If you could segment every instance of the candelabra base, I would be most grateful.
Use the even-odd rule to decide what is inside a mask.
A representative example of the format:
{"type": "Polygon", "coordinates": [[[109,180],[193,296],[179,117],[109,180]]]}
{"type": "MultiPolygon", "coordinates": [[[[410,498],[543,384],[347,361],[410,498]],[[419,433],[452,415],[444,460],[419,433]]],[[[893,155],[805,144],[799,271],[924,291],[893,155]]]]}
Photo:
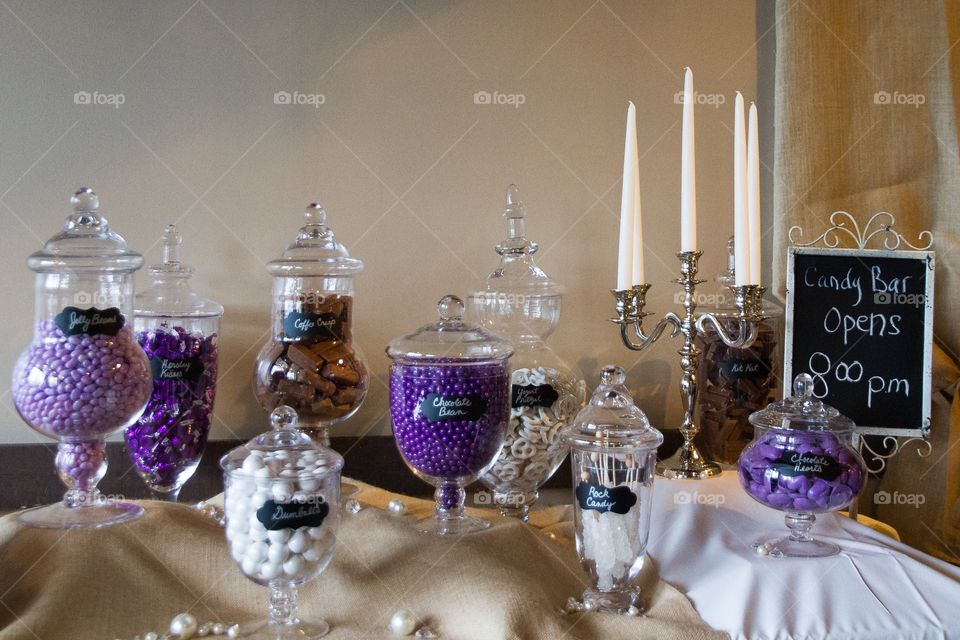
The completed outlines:
{"type": "Polygon", "coordinates": [[[657,463],[657,473],[664,477],[674,479],[705,479],[720,476],[722,469],[717,463],[705,459],[694,444],[686,442],[673,456],[657,463]]]}

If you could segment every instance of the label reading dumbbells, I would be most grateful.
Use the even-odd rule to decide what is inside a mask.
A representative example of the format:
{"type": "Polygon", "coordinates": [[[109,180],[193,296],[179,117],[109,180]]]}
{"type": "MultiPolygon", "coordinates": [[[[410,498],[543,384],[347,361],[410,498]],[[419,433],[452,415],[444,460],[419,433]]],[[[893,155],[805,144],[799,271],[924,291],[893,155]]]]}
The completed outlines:
{"type": "Polygon", "coordinates": [[[151,371],[154,381],[165,380],[171,380],[187,382],[191,382],[197,380],[203,372],[203,363],[199,357],[194,357],[182,359],[169,359],[156,356],[150,359],[151,371]]]}
{"type": "Polygon", "coordinates": [[[267,500],[256,512],[257,519],[268,530],[296,529],[300,527],[320,527],[329,513],[329,506],[321,497],[315,501],[302,502],[278,503],[272,500],[267,500]]]}
{"type": "Polygon", "coordinates": [[[125,320],[120,310],[114,306],[103,310],[93,307],[82,309],[72,306],[68,306],[55,316],[54,322],[64,335],[68,336],[81,335],[101,335],[116,336],[120,329],[124,326],[125,320]]]}
{"type": "Polygon", "coordinates": [[[829,456],[809,453],[802,453],[794,451],[784,451],[779,458],[773,461],[772,468],[784,476],[805,476],[811,479],[819,478],[831,482],[841,475],[841,466],[839,461],[829,456]]]}
{"type": "Polygon", "coordinates": [[[424,398],[418,408],[420,413],[428,420],[433,422],[452,421],[476,421],[484,416],[486,404],[483,399],[475,395],[459,396],[447,396],[429,392],[424,398]]]}
{"type": "Polygon", "coordinates": [[[558,392],[550,384],[542,384],[540,385],[512,385],[511,400],[511,408],[516,409],[527,407],[550,407],[558,400],[559,396],[558,392]]]}
{"type": "Polygon", "coordinates": [[[577,499],[581,509],[597,511],[603,513],[611,511],[618,514],[626,514],[637,502],[637,495],[626,486],[609,487],[581,481],[577,486],[575,491],[577,499]]]}

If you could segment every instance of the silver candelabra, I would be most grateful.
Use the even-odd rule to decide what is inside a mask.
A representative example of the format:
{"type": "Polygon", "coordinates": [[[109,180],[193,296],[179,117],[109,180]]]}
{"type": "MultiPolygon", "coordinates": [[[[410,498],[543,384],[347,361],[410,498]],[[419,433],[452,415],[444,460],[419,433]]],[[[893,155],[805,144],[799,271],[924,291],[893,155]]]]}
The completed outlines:
{"type": "Polygon", "coordinates": [[[665,314],[649,334],[644,332],[643,319],[651,314],[645,311],[646,296],[651,284],[636,285],[628,289],[612,291],[616,299],[617,316],[610,321],[620,325],[621,339],[627,348],[640,353],[659,339],[667,327],[671,327],[671,337],[683,333],[683,344],[679,351],[682,374],[680,387],[685,409],[684,420],[680,430],[685,440],[675,455],[657,465],[662,474],[672,477],[690,479],[708,478],[721,474],[719,465],[704,458],[693,441],[699,429],[694,420],[697,394],[697,369],[701,353],[695,342],[696,336],[712,331],[728,346],[734,348],[748,348],[757,337],[759,324],[763,319],[762,299],[766,289],[758,285],[730,286],[737,310],[737,317],[725,319],[736,321],[736,326],[729,328],[711,313],[696,313],[696,286],[706,281],[697,279],[698,263],[702,251],[687,251],[676,254],[680,261],[680,277],[672,281],[682,286],[684,294],[682,316],[670,312],[665,314]]]}

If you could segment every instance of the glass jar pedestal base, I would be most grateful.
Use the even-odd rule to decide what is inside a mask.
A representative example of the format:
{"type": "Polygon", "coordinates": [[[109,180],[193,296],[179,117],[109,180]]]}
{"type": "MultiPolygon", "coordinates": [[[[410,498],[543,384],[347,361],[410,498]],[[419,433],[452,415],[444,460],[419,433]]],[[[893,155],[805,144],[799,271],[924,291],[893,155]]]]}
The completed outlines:
{"type": "Polygon", "coordinates": [[[315,619],[303,620],[296,616],[298,593],[296,587],[270,585],[269,619],[240,624],[238,637],[253,640],[316,640],[328,634],[330,630],[329,624],[324,619],[315,619]]]}
{"type": "Polygon", "coordinates": [[[98,528],[131,522],[142,516],[145,511],[139,505],[108,500],[97,492],[94,495],[77,500],[71,499],[69,491],[63,502],[25,510],[16,517],[20,523],[28,527],[58,529],[98,528]]]}
{"type": "Polygon", "coordinates": [[[493,496],[493,501],[501,515],[507,517],[516,518],[523,522],[529,521],[529,513],[533,505],[539,497],[539,492],[536,490],[527,492],[519,491],[494,491],[493,496]]]}
{"type": "Polygon", "coordinates": [[[826,557],[837,555],[840,551],[840,547],[836,544],[815,539],[809,533],[816,519],[812,513],[797,513],[791,512],[784,515],[786,525],[791,531],[790,535],[775,540],[755,542],[752,546],[758,554],[778,558],[809,558],[826,557]]]}
{"type": "Polygon", "coordinates": [[[561,611],[567,615],[584,612],[600,612],[635,617],[643,614],[640,604],[639,591],[630,589],[625,590],[601,591],[592,588],[584,591],[580,600],[573,597],[569,598],[561,611]]]}
{"type": "Polygon", "coordinates": [[[456,484],[443,484],[435,490],[436,507],[434,516],[419,521],[413,525],[416,530],[422,533],[444,536],[459,535],[483,530],[492,526],[489,522],[466,515],[464,511],[465,491],[462,487],[456,484]]]}

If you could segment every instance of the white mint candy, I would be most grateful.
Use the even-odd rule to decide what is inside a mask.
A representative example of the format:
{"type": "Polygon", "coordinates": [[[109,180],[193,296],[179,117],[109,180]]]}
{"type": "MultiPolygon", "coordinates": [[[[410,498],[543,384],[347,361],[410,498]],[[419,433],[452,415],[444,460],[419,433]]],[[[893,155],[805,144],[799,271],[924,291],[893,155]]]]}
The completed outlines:
{"type": "Polygon", "coordinates": [[[244,556],[250,558],[256,562],[261,562],[267,555],[268,551],[268,547],[266,543],[261,541],[250,543],[244,556]]]}
{"type": "Polygon", "coordinates": [[[248,535],[251,541],[265,541],[267,538],[267,531],[261,526],[259,527],[251,527],[248,532],[248,535]]]}
{"type": "Polygon", "coordinates": [[[299,485],[301,490],[307,492],[314,492],[318,490],[320,486],[320,481],[316,478],[309,476],[304,476],[299,479],[299,485]]]}
{"type": "Polygon", "coordinates": [[[267,536],[272,544],[284,544],[291,538],[291,532],[287,529],[282,529],[278,530],[272,530],[267,532],[267,536]]]}
{"type": "Polygon", "coordinates": [[[241,568],[244,573],[248,575],[255,575],[259,572],[260,563],[249,558],[245,557],[241,563],[241,568]]]}
{"type": "Polygon", "coordinates": [[[322,553],[316,549],[318,547],[311,547],[302,554],[304,559],[310,562],[314,563],[319,561],[322,557],[322,553]]]}
{"type": "Polygon", "coordinates": [[[288,546],[291,552],[299,554],[304,552],[310,545],[310,537],[302,531],[298,531],[292,535],[288,542],[288,546]]]}
{"type": "Polygon", "coordinates": [[[283,563],[283,571],[285,575],[292,578],[296,576],[303,568],[303,561],[301,556],[297,555],[292,555],[287,561],[283,563]]]}
{"type": "Polygon", "coordinates": [[[283,563],[289,556],[289,548],[284,544],[271,544],[267,552],[267,557],[270,562],[278,565],[283,563]]]}
{"type": "Polygon", "coordinates": [[[272,580],[276,578],[280,575],[282,568],[280,564],[273,564],[269,562],[265,562],[260,566],[259,576],[265,580],[272,580]]]}
{"type": "Polygon", "coordinates": [[[311,539],[316,540],[320,539],[324,536],[323,527],[312,527],[308,529],[308,534],[311,539]]]}
{"type": "Polygon", "coordinates": [[[247,473],[254,473],[265,467],[262,460],[259,456],[249,455],[244,461],[242,465],[242,470],[247,473]]]}
{"type": "Polygon", "coordinates": [[[286,482],[277,482],[271,488],[271,492],[274,499],[279,502],[287,502],[291,500],[295,491],[292,483],[286,482]]]}

